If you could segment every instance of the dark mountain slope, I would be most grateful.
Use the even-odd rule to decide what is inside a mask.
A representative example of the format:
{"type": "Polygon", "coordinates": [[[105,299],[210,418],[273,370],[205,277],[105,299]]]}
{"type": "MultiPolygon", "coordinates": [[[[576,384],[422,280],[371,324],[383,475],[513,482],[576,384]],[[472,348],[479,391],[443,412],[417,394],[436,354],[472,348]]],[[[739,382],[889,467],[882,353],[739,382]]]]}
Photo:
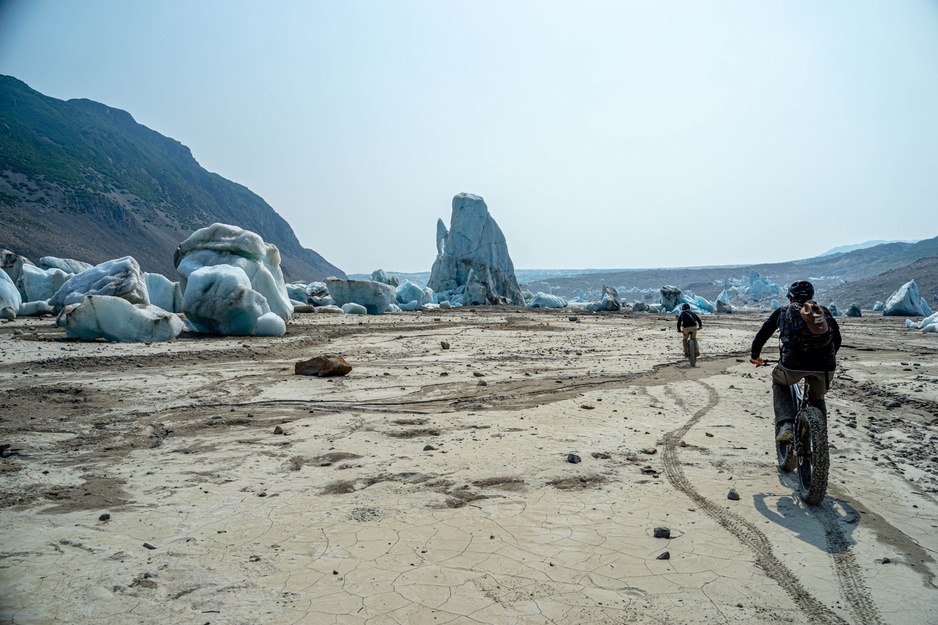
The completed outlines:
{"type": "Polygon", "coordinates": [[[283,262],[282,267],[288,279],[318,280],[329,275],[344,277],[344,273],[311,250],[302,247],[289,224],[265,202],[247,188],[202,169],[185,145],[138,124],[129,113],[85,99],[64,101],[42,95],[15,78],[0,75],[0,246],[36,260],[45,255],[69,257],[94,263],[125,255],[133,255],[144,269],[174,278],[173,253],[178,244],[196,229],[218,221],[256,232],[279,248],[283,262]]]}

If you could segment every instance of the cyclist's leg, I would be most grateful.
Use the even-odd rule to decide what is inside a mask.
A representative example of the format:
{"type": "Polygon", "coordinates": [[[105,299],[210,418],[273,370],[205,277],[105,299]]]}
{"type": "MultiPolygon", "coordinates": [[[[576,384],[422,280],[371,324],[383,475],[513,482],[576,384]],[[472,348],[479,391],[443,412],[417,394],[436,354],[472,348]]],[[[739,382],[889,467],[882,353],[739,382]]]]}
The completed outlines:
{"type": "Polygon", "coordinates": [[[813,406],[819,409],[826,418],[827,415],[825,395],[830,386],[833,375],[831,372],[816,372],[810,375],[804,377],[809,377],[808,394],[808,403],[813,406]]]}
{"type": "Polygon", "coordinates": [[[776,428],[780,427],[781,423],[790,423],[794,421],[796,409],[791,392],[790,387],[798,382],[804,376],[797,372],[791,371],[779,364],[773,370],[772,378],[773,380],[773,406],[775,414],[776,428]]]}
{"type": "Polygon", "coordinates": [[[693,326],[690,331],[691,338],[693,339],[695,347],[695,356],[700,356],[699,343],[697,336],[698,329],[697,326],[693,326]]]}
{"type": "Polygon", "coordinates": [[[682,328],[683,336],[682,342],[683,352],[686,357],[688,353],[688,340],[690,333],[690,328],[682,328]]]}

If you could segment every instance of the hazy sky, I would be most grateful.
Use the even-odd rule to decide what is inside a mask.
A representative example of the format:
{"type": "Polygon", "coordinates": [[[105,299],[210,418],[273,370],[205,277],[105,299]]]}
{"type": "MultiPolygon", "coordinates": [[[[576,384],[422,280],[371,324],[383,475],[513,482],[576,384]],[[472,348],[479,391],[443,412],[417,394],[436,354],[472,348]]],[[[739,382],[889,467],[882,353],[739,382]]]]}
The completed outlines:
{"type": "Polygon", "coordinates": [[[190,147],[202,167],[249,187],[289,221],[301,242],[347,272],[428,271],[434,259],[436,219],[449,223],[452,195],[464,191],[482,195],[505,234],[516,268],[635,268],[782,261],[813,256],[833,247],[876,239],[922,239],[938,235],[938,2],[930,0],[588,2],[400,0],[295,2],[0,0],[0,70],[55,98],[87,98],[129,111],[139,122],[190,147]]]}

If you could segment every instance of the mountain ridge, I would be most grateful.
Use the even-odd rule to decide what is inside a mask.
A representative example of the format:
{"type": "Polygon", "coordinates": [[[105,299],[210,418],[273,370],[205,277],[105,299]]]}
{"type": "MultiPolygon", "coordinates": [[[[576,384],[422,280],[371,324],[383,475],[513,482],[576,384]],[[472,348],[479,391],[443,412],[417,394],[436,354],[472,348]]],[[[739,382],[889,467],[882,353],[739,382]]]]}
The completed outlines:
{"type": "Polygon", "coordinates": [[[174,277],[173,252],[194,230],[220,221],[255,232],[280,249],[284,274],[289,279],[315,280],[332,275],[343,278],[346,274],[314,251],[301,246],[290,225],[268,204],[248,188],[204,169],[185,145],[136,122],[130,113],[87,99],[60,100],[43,95],[14,77],[0,76],[0,246],[34,259],[46,255],[69,257],[94,263],[126,255],[134,255],[143,269],[174,277]]]}

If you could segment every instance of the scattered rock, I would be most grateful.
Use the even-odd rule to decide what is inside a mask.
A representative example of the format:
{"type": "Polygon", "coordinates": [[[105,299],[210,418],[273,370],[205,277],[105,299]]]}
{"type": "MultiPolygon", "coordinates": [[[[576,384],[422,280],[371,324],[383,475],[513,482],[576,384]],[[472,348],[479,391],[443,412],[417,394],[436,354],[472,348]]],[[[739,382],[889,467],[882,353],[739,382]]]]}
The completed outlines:
{"type": "Polygon", "coordinates": [[[569,318],[568,316],[568,320],[574,322],[579,322],[579,317],[574,316],[570,316],[569,318]]]}
{"type": "Polygon", "coordinates": [[[481,378],[478,382],[478,386],[487,386],[487,382],[485,380],[481,380],[481,378]]]}
{"type": "Polygon", "coordinates": [[[570,463],[576,464],[581,462],[581,458],[578,455],[571,453],[567,455],[567,462],[570,463]]]}
{"type": "Polygon", "coordinates": [[[99,521],[104,522],[106,522],[110,520],[111,516],[109,513],[104,513],[99,516],[99,521]]]}
{"type": "Polygon", "coordinates": [[[481,372],[478,371],[474,371],[473,374],[476,377],[484,377],[485,374],[481,372]]]}
{"type": "Polygon", "coordinates": [[[901,402],[900,402],[896,400],[892,400],[885,404],[885,407],[888,409],[900,408],[902,406],[901,402]]]}
{"type": "Polygon", "coordinates": [[[668,560],[670,559],[670,555],[669,551],[666,551],[658,555],[656,559],[661,560],[668,560]]]}
{"type": "Polygon", "coordinates": [[[596,459],[609,459],[611,458],[610,454],[603,452],[594,452],[590,455],[596,459]]]}
{"type": "Polygon", "coordinates": [[[144,542],[146,543],[143,543],[143,547],[149,550],[155,550],[156,548],[155,546],[148,542],[144,542]]]}
{"type": "Polygon", "coordinates": [[[736,490],[731,488],[729,491],[727,498],[730,500],[738,501],[741,498],[736,490]]]}
{"type": "Polygon", "coordinates": [[[671,536],[670,529],[666,527],[655,527],[654,530],[654,537],[664,539],[670,539],[671,536]]]}
{"type": "Polygon", "coordinates": [[[285,433],[282,427],[278,425],[274,427],[273,433],[276,435],[280,435],[285,434],[285,433]]]}
{"type": "Polygon", "coordinates": [[[441,347],[443,350],[447,350],[450,349],[450,343],[446,341],[441,341],[441,347]]]}
{"type": "Polygon", "coordinates": [[[321,377],[340,376],[344,376],[352,371],[352,366],[342,357],[328,354],[323,356],[319,356],[303,361],[298,361],[295,365],[295,374],[321,377]]]}
{"type": "Polygon", "coordinates": [[[580,408],[586,410],[592,410],[596,407],[588,405],[584,404],[585,405],[581,405],[580,408]]]}
{"type": "Polygon", "coordinates": [[[887,564],[891,563],[891,561],[888,557],[884,557],[879,561],[883,564],[887,564]]]}
{"type": "Polygon", "coordinates": [[[708,437],[714,437],[713,433],[705,432],[705,436],[708,437]]]}
{"type": "Polygon", "coordinates": [[[657,449],[652,447],[650,448],[646,448],[641,450],[641,454],[642,453],[649,455],[653,455],[657,453],[657,449]]]}
{"type": "Polygon", "coordinates": [[[433,451],[437,449],[433,446],[428,444],[423,447],[423,451],[433,451]]]}

